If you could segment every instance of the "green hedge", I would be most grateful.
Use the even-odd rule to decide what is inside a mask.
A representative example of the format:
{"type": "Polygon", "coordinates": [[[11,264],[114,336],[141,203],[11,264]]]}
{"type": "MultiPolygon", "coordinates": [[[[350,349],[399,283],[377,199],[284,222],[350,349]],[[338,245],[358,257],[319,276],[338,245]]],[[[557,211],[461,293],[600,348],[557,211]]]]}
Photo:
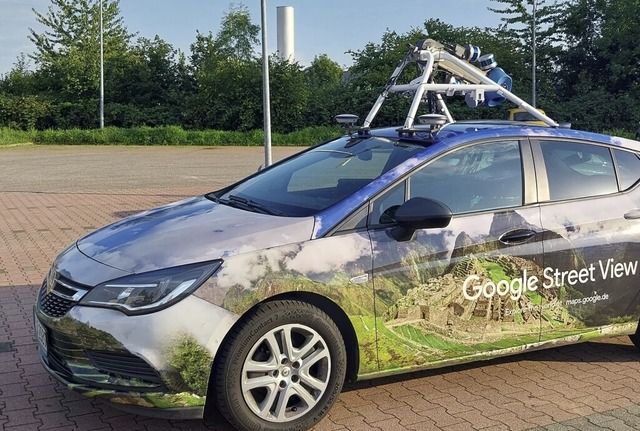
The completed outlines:
{"type": "MultiPolygon", "coordinates": [[[[245,132],[223,131],[210,130],[202,131],[188,131],[176,126],[154,127],[124,128],[108,127],[102,130],[98,129],[88,130],[75,129],[65,130],[25,131],[8,128],[0,128],[0,145],[31,143],[46,145],[183,145],[206,146],[262,146],[264,142],[264,133],[260,130],[245,132]]],[[[343,129],[336,127],[313,127],[286,134],[273,133],[271,143],[275,146],[307,146],[319,143],[344,133],[343,129]]],[[[612,130],[603,133],[633,139],[635,133],[623,130],[612,130]]]]}
{"type": "Polygon", "coordinates": [[[601,133],[613,136],[621,137],[631,139],[635,139],[635,131],[631,132],[626,130],[620,129],[614,129],[612,130],[604,131],[601,133]]]}
{"type": "Polygon", "coordinates": [[[35,137],[38,132],[34,131],[26,131],[8,128],[0,128],[0,146],[5,145],[10,145],[30,143],[34,142],[35,137]]]}
{"type": "MultiPolygon", "coordinates": [[[[222,131],[211,130],[201,131],[188,131],[176,126],[155,127],[143,127],[126,129],[113,127],[108,127],[104,129],[82,130],[78,129],[62,130],[51,130],[36,132],[34,139],[35,144],[58,144],[65,145],[88,144],[147,145],[195,145],[218,146],[260,146],[264,144],[264,136],[263,131],[259,130],[248,132],[222,131]]],[[[272,134],[272,144],[276,146],[307,146],[321,142],[344,133],[342,129],[335,127],[313,127],[287,134],[272,134]]]]}

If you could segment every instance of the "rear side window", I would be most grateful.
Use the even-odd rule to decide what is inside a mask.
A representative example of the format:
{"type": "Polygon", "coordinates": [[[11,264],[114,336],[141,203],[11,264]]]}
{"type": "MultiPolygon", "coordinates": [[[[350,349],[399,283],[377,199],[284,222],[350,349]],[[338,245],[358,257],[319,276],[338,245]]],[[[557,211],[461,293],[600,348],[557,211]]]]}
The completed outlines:
{"type": "Polygon", "coordinates": [[[640,160],[637,154],[631,152],[618,150],[614,150],[615,157],[617,165],[620,184],[620,190],[627,190],[636,184],[640,178],[640,160]]]}
{"type": "Polygon", "coordinates": [[[602,195],[618,192],[618,187],[611,154],[608,148],[601,146],[558,141],[542,141],[540,144],[546,168],[550,195],[551,200],[560,200],[602,195]]]}

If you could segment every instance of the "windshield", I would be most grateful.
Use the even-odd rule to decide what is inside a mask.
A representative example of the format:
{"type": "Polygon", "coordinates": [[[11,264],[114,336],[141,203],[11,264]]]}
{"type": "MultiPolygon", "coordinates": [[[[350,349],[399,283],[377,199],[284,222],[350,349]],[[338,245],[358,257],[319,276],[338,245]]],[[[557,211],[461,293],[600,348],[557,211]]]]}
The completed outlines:
{"type": "Polygon", "coordinates": [[[363,187],[379,176],[411,157],[424,148],[415,144],[402,143],[386,138],[366,136],[342,137],[304,153],[242,182],[221,195],[209,197],[223,203],[245,209],[272,214],[297,217],[313,215],[344,199],[363,187]]]}

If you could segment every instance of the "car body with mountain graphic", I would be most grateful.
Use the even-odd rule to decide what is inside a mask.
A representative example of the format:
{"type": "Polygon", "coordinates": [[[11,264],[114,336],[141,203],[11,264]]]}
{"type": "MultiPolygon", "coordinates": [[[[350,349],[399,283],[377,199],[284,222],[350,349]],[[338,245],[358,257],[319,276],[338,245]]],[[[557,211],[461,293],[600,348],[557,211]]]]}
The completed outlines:
{"type": "MultiPolygon", "coordinates": [[[[42,363],[57,378],[75,390],[106,399],[128,411],[167,417],[199,417],[216,408],[238,429],[307,429],[322,419],[337,398],[345,381],[462,363],[614,335],[630,335],[638,345],[640,230],[640,141],[561,128],[541,113],[546,126],[500,121],[449,121],[448,111],[418,116],[411,110],[403,127],[371,129],[369,125],[389,92],[414,90],[419,104],[431,90],[433,106],[440,106],[441,96],[462,92],[470,105],[513,98],[502,76],[476,70],[458,47],[445,47],[433,41],[420,41],[402,62],[416,62],[425,72],[418,82],[399,83],[396,72],[362,127],[353,127],[346,135],[309,148],[218,191],[134,215],[80,238],[57,257],[41,288],[34,311],[42,363]],[[437,67],[456,74],[458,82],[435,83],[428,79],[437,67]]],[[[353,124],[355,117],[343,114],[339,121],[353,124]]]]}

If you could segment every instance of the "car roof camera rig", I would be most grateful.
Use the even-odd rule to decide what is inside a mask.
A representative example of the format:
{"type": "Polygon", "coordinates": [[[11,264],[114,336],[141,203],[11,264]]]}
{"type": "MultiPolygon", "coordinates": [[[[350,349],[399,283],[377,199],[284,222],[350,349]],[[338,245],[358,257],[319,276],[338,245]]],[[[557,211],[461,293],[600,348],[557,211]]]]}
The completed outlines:
{"type": "Polygon", "coordinates": [[[397,130],[400,136],[413,134],[426,131],[432,133],[449,123],[455,122],[445,102],[443,97],[463,96],[468,106],[472,108],[479,106],[496,107],[507,99],[550,127],[559,127],[559,124],[511,92],[512,79],[498,64],[493,54],[481,54],[480,48],[473,45],[443,44],[432,39],[422,39],[408,49],[407,53],[397,66],[360,127],[355,125],[359,119],[355,114],[341,114],[336,117],[337,121],[360,134],[367,133],[380,109],[390,94],[397,93],[412,96],[412,102],[402,127],[397,130]],[[409,64],[417,64],[420,75],[406,84],[398,84],[399,78],[409,64]],[[421,104],[427,102],[430,113],[418,116],[418,110],[421,104]]]}

